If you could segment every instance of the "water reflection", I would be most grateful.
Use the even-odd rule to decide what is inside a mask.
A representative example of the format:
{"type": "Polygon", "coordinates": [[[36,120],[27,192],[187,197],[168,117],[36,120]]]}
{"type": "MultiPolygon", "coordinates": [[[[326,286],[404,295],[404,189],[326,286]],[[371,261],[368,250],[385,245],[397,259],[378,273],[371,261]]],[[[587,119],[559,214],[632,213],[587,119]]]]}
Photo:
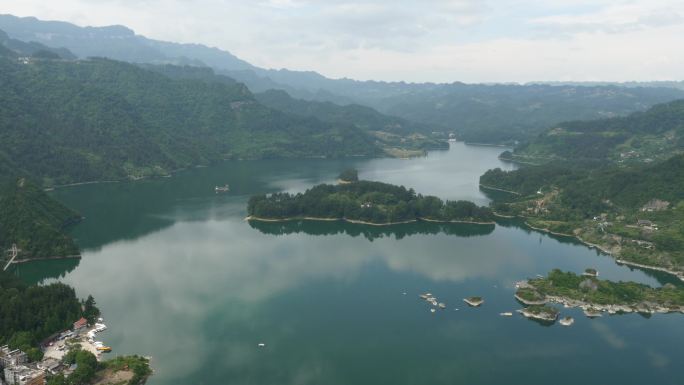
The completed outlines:
{"type": "Polygon", "coordinates": [[[35,284],[47,279],[55,279],[53,280],[63,279],[67,274],[71,272],[79,265],[80,259],[78,258],[69,258],[65,259],[42,260],[19,264],[13,266],[12,271],[28,284],[35,284]]]}
{"type": "Polygon", "coordinates": [[[331,235],[344,234],[354,237],[362,236],[370,241],[381,238],[392,237],[397,240],[414,235],[430,235],[443,234],[461,237],[484,236],[492,233],[496,225],[459,224],[455,223],[447,224],[428,222],[423,222],[382,226],[375,226],[355,224],[341,221],[332,222],[316,221],[298,221],[273,222],[250,221],[248,225],[264,234],[273,235],[305,234],[326,236],[331,235]]]}
{"type": "Polygon", "coordinates": [[[474,149],[458,144],[451,151],[415,160],[343,160],[230,162],[216,167],[192,170],[167,179],[124,184],[83,186],[54,194],[88,218],[73,231],[85,253],[79,267],[61,266],[70,272],[62,278],[58,261],[46,261],[41,272],[73,285],[80,296],[94,294],[110,328],[101,336],[118,354],[139,353],[152,355],[155,372],[149,385],[221,384],[226,383],[257,384],[450,384],[457,383],[500,384],[504,378],[514,384],[543,383],[552,377],[557,384],[575,384],[591,377],[601,382],[676,384],[674,368],[661,371],[647,370],[653,365],[667,368],[667,360],[680,356],[684,335],[675,333],[684,318],[657,315],[648,320],[635,316],[613,317],[604,320],[616,336],[629,336],[633,343],[620,350],[613,349],[600,326],[595,330],[577,309],[562,309],[578,321],[572,328],[543,328],[515,317],[500,317],[499,313],[520,308],[513,297],[515,281],[557,268],[581,273],[587,266],[599,269],[602,278],[656,284],[654,278],[615,264],[613,259],[589,249],[568,238],[557,239],[522,228],[514,221],[502,221],[496,226],[421,223],[381,227],[326,222],[248,223],[242,220],[248,195],[281,190],[299,191],[319,182],[331,181],[344,167],[357,167],[362,177],[409,186],[444,199],[471,199],[486,205],[487,200],[477,187],[477,177],[488,168],[500,166],[492,149],[474,149]],[[427,291],[436,293],[449,309],[431,314],[416,294],[427,291]],[[466,308],[461,299],[474,294],[486,298],[486,304],[476,309],[466,308]],[[213,185],[231,184],[231,194],[215,195],[213,185]],[[257,348],[259,341],[268,344],[266,349],[257,348]],[[56,262],[55,271],[45,267],[56,262]]]}

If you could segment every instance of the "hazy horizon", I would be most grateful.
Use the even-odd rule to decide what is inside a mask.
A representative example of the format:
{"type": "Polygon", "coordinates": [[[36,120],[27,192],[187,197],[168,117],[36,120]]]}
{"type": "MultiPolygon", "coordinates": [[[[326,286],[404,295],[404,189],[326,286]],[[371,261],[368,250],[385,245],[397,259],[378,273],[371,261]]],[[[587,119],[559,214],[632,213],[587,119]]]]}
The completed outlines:
{"type": "Polygon", "coordinates": [[[160,1],[101,0],[93,2],[70,0],[49,4],[34,0],[5,2],[0,11],[22,17],[33,16],[43,20],[67,21],[81,26],[124,25],[149,38],[184,43],[199,43],[225,50],[254,65],[265,68],[315,71],[328,77],[365,80],[450,83],[457,81],[471,83],[583,82],[676,81],[684,79],[684,51],[679,49],[684,31],[684,3],[670,0],[642,1],[586,1],[552,0],[540,5],[528,0],[512,0],[500,5],[490,1],[458,0],[402,1],[390,3],[380,1],[296,0],[267,0],[244,3],[232,0],[160,1]]]}

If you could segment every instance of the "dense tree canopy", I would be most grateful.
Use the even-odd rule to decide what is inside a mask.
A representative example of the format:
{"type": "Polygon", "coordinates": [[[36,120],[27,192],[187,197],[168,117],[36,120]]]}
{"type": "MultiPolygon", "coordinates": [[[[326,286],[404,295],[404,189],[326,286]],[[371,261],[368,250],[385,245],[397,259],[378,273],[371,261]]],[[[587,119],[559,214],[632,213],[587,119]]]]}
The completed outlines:
{"type": "Polygon", "coordinates": [[[0,57],[0,148],[0,155],[20,165],[33,176],[44,178],[45,184],[52,184],[109,179],[118,179],[165,174],[172,170],[195,164],[203,164],[228,158],[300,157],[312,156],[378,155],[383,152],[367,132],[353,125],[325,122],[312,117],[294,116],[265,107],[256,100],[244,85],[230,81],[193,79],[173,79],[161,73],[125,63],[102,59],[81,61],[41,60],[23,64],[14,59],[0,57]]]}
{"type": "Polygon", "coordinates": [[[4,183],[0,183],[0,244],[3,254],[0,260],[5,260],[6,250],[10,248],[12,244],[16,244],[20,250],[19,258],[25,258],[67,256],[76,255],[80,252],[71,237],[64,233],[64,227],[81,219],[79,215],[51,198],[34,184],[24,177],[4,183]]]}
{"type": "Polygon", "coordinates": [[[27,286],[13,275],[5,272],[0,272],[0,344],[6,343],[15,348],[19,348],[30,354],[38,352],[38,356],[34,354],[32,358],[40,358],[40,352],[37,348],[39,342],[57,332],[70,328],[73,322],[79,319],[83,314],[81,307],[81,303],[76,296],[73,288],[61,283],[56,283],[44,286],[27,286]]]}

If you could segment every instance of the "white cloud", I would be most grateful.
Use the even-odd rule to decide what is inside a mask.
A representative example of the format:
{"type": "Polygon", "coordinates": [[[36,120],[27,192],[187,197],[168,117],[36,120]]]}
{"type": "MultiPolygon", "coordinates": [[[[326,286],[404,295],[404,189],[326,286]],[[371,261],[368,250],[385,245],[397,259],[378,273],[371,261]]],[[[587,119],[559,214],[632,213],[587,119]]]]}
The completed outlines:
{"type": "Polygon", "coordinates": [[[252,63],[263,67],[318,71],[328,76],[366,79],[452,82],[562,80],[643,80],[684,78],[684,54],[680,48],[684,34],[684,3],[678,0],[549,0],[542,3],[530,0],[513,0],[502,2],[471,0],[399,0],[392,2],[377,0],[263,0],[252,2],[233,0],[141,0],[63,0],[58,4],[35,0],[5,1],[0,11],[43,18],[65,20],[84,25],[124,24],[151,38],[183,42],[196,42],[225,49],[252,63]]]}

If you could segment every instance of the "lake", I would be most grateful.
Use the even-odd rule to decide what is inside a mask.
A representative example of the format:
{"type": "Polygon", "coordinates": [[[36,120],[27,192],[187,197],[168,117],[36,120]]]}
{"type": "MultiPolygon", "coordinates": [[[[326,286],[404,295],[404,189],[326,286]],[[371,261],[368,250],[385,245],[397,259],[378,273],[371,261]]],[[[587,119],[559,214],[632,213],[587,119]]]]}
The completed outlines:
{"type": "Polygon", "coordinates": [[[669,277],[617,265],[612,258],[571,240],[529,231],[513,220],[495,226],[416,224],[381,227],[334,223],[251,224],[245,221],[247,199],[253,194],[280,191],[301,191],[317,183],[334,181],[341,169],[356,167],[361,178],[399,184],[446,199],[465,199],[487,205],[488,199],[478,188],[478,176],[491,167],[514,168],[496,157],[504,149],[452,143],[451,149],[415,159],[271,160],[234,162],[182,171],[170,178],[121,183],[86,185],[56,190],[51,194],[86,217],[72,232],[83,251],[83,260],[44,261],[18,266],[16,272],[29,282],[51,282],[58,279],[73,285],[82,298],[93,293],[109,328],[100,338],[118,354],[151,355],[155,375],[147,382],[152,385],[199,384],[526,384],[682,384],[682,373],[677,363],[684,353],[684,315],[618,315],[589,320],[576,310],[561,309],[561,314],[577,318],[573,327],[545,326],[518,316],[502,317],[498,313],[521,308],[513,298],[515,282],[557,268],[579,273],[589,266],[600,270],[601,278],[638,281],[656,286],[673,280],[669,277]],[[431,291],[448,308],[432,313],[418,294],[431,291]],[[477,294],[486,300],[481,308],[469,308],[461,299],[477,294]],[[228,194],[215,194],[214,186],[229,183],[232,189],[228,194]]]}

